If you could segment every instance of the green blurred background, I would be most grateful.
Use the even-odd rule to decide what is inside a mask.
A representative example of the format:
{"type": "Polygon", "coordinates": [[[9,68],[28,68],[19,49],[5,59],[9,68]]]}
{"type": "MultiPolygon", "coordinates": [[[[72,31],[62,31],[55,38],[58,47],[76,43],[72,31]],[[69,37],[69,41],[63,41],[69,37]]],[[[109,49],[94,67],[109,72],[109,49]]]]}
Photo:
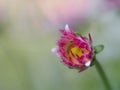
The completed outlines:
{"type": "MultiPolygon", "coordinates": [[[[94,66],[79,74],[78,71],[73,69],[69,69],[60,62],[60,59],[55,56],[51,51],[52,47],[56,47],[55,42],[60,36],[59,31],[60,28],[63,28],[66,23],[70,25],[75,31],[79,32],[84,35],[91,33],[94,43],[94,45],[100,44],[104,44],[105,48],[103,52],[98,55],[97,57],[99,61],[103,67],[108,78],[112,86],[113,90],[120,90],[120,15],[119,13],[120,5],[115,3],[117,0],[112,1],[114,2],[109,2],[109,0],[0,0],[0,90],[105,90],[102,82],[94,66]]],[[[119,1],[116,3],[120,3],[119,1]]]]}

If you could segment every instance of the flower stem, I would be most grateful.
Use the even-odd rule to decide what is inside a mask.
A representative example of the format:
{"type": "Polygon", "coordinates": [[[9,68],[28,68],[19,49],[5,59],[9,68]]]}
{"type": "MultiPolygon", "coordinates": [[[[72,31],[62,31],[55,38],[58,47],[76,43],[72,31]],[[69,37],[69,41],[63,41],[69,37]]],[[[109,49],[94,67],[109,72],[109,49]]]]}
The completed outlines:
{"type": "Polygon", "coordinates": [[[106,88],[106,90],[112,90],[111,86],[108,80],[104,71],[102,67],[98,61],[97,59],[95,62],[95,66],[104,84],[106,88]]]}

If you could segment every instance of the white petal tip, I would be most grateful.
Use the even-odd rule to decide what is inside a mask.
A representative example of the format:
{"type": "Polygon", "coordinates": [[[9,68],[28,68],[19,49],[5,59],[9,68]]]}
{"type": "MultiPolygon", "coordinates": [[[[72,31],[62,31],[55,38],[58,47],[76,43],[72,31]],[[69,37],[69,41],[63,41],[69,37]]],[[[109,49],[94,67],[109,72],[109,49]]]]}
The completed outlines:
{"type": "Polygon", "coordinates": [[[91,62],[92,61],[89,61],[85,63],[85,66],[88,67],[90,66],[91,62]]]}
{"type": "Polygon", "coordinates": [[[65,26],[65,30],[67,31],[71,30],[69,28],[69,25],[67,23],[65,26]]]}
{"type": "Polygon", "coordinates": [[[57,52],[57,48],[53,48],[52,50],[51,48],[51,52],[55,53],[57,56],[57,57],[61,57],[60,56],[57,52]]]}
{"type": "Polygon", "coordinates": [[[56,53],[57,49],[56,48],[54,48],[50,50],[52,51],[50,52],[56,53]]]}

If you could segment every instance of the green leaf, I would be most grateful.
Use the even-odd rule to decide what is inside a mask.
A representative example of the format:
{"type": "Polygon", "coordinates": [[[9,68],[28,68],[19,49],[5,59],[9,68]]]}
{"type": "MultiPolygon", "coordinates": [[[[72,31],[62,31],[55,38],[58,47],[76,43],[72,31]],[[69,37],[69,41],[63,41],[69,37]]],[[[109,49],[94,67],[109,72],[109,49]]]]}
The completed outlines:
{"type": "Polygon", "coordinates": [[[98,46],[94,46],[94,53],[97,54],[101,52],[102,50],[103,52],[104,46],[105,45],[96,45],[98,46]]]}
{"type": "Polygon", "coordinates": [[[75,32],[76,35],[80,36],[81,34],[79,32],[75,32]]]}

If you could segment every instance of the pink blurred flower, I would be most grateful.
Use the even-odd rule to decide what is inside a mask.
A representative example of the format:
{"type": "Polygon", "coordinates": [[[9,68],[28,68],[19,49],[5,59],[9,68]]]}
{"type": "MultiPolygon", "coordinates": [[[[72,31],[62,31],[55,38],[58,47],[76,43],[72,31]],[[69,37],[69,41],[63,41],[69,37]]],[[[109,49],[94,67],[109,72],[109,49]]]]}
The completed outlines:
{"type": "Polygon", "coordinates": [[[66,25],[64,30],[60,30],[61,34],[62,34],[59,40],[58,39],[56,43],[58,46],[57,48],[53,48],[52,51],[53,52],[59,57],[62,59],[63,64],[64,64],[70,68],[74,68],[79,70],[79,72],[80,72],[86,69],[90,66],[93,56],[94,52],[93,54],[92,41],[92,39],[89,33],[89,39],[85,37],[81,36],[77,36],[77,34],[76,34],[72,31],[73,30],[69,28],[68,25],[66,25]]]}
{"type": "Polygon", "coordinates": [[[120,8],[120,0],[107,0],[105,1],[107,6],[109,9],[116,8],[120,8]]]}
{"type": "Polygon", "coordinates": [[[4,23],[7,17],[8,12],[7,14],[7,7],[6,9],[7,6],[5,0],[0,0],[0,23],[4,23]]]}
{"type": "Polygon", "coordinates": [[[95,5],[93,1],[93,0],[92,1],[86,0],[59,0],[55,1],[57,0],[51,0],[55,2],[53,4],[53,2],[51,3],[48,1],[42,3],[41,6],[42,10],[41,10],[44,14],[48,20],[54,24],[61,24],[59,25],[63,24],[63,25],[67,23],[70,24],[78,23],[82,21],[84,21],[84,19],[86,19],[90,14],[91,16],[91,12],[93,12],[95,7],[95,5]]]}

